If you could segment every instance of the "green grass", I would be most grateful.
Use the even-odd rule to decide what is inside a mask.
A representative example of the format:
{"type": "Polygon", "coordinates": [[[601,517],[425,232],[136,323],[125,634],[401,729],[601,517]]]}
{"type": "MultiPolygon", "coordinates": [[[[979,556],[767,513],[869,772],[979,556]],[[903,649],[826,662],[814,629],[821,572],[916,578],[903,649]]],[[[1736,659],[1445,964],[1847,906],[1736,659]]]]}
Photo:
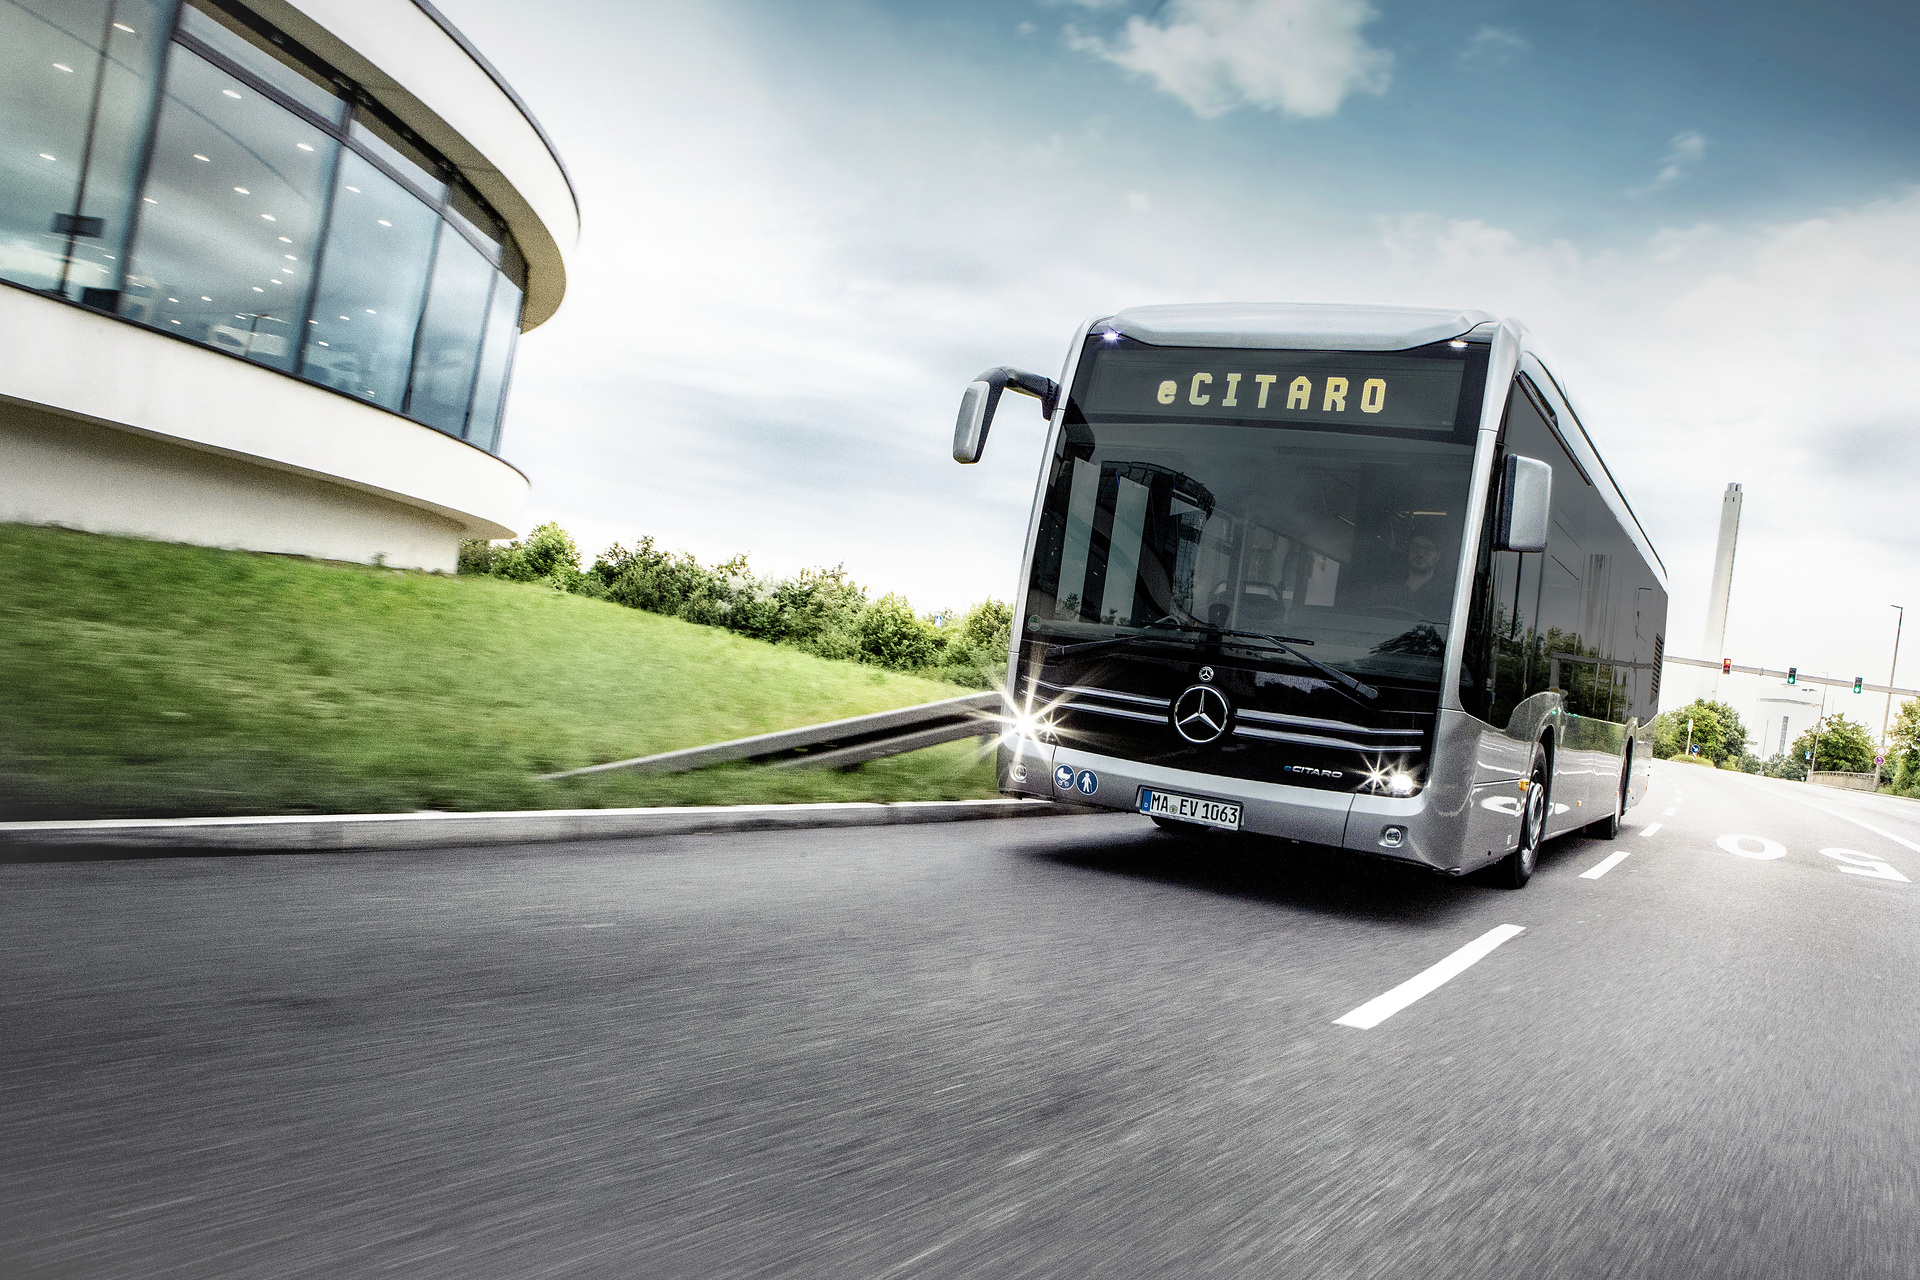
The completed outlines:
{"type": "Polygon", "coordinates": [[[534,775],[918,703],[965,692],[953,686],[808,654],[536,586],[475,577],[451,577],[0,524],[0,818],[26,818],[464,810],[770,802],[968,798],[994,794],[993,766],[968,739],[848,771],[777,771],[743,765],[654,778],[617,774],[542,783],[534,775]]]}

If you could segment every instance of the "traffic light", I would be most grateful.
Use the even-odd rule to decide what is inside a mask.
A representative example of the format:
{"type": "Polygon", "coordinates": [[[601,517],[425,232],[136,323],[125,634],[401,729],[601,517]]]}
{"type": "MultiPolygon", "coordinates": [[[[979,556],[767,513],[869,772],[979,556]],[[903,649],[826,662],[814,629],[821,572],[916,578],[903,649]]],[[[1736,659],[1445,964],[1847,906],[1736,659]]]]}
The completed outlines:
{"type": "Polygon", "coordinates": [[[1863,677],[1856,676],[1853,686],[1853,693],[1858,694],[1863,691],[1863,677]]]}
{"type": "Polygon", "coordinates": [[[1787,673],[1786,683],[1791,686],[1796,684],[1797,680],[1797,668],[1791,666],[1787,673]]]}
{"type": "Polygon", "coordinates": [[[1723,674],[1730,674],[1732,666],[1731,659],[1723,658],[1723,674]]]}

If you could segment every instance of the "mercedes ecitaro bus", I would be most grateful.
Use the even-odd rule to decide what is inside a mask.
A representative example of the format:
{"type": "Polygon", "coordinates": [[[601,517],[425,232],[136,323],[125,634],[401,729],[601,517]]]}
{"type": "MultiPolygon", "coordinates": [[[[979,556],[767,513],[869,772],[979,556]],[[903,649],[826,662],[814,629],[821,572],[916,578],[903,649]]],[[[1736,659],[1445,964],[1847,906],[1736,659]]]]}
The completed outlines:
{"type": "Polygon", "coordinates": [[[999,779],[1003,792],[1141,812],[1159,823],[1237,830],[1354,850],[1457,875],[1482,870],[1515,889],[1529,880],[1543,840],[1586,826],[1610,837],[1647,785],[1667,604],[1666,571],[1571,403],[1519,324],[1480,312],[1343,306],[1224,304],[1139,307],[1091,322],[1076,332],[1060,383],[1008,367],[987,371],[966,388],[953,445],[958,462],[977,461],[1005,390],[1037,397],[1050,426],[1017,595],[999,779]]]}

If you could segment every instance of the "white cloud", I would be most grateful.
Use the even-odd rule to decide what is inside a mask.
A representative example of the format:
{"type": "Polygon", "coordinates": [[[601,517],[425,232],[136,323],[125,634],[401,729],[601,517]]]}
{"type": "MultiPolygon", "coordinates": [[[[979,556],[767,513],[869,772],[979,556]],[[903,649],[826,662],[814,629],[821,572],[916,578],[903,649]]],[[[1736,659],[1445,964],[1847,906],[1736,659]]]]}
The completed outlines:
{"type": "Polygon", "coordinates": [[[1488,25],[1480,28],[1464,45],[1459,55],[1461,62],[1497,65],[1505,64],[1530,47],[1527,40],[1509,29],[1488,25]]]}
{"type": "Polygon", "coordinates": [[[1699,166],[1704,157],[1708,140],[1697,131],[1687,131],[1676,135],[1670,140],[1669,149],[1655,178],[1646,186],[1633,189],[1629,194],[1640,195],[1671,185],[1699,166]]]}
{"type": "MultiPolygon", "coordinates": [[[[561,312],[519,346],[505,452],[532,476],[535,519],[557,518],[591,548],[648,534],[712,560],[745,551],[772,572],[844,560],[859,580],[933,608],[1010,594],[1040,462],[1041,422],[1019,396],[980,465],[962,469],[945,456],[961,388],[977,370],[1007,362],[1056,376],[1073,322],[1142,303],[1258,299],[1471,306],[1522,317],[1540,334],[1673,572],[1672,651],[1697,649],[1722,490],[1730,479],[1746,484],[1746,517],[1729,629],[1735,660],[1884,678],[1883,605],[1920,602],[1920,528],[1905,517],[1920,464],[1920,330],[1909,301],[1920,292],[1920,191],[1777,226],[1681,226],[1604,249],[1578,239],[1540,241],[1494,221],[1403,216],[1380,223],[1287,200],[1284,185],[1203,181],[1219,164],[1131,136],[1104,144],[1072,114],[998,116],[968,96],[972,65],[839,77],[778,81],[789,46],[754,57],[757,24],[704,4],[650,14],[614,4],[551,41],[506,38],[530,20],[511,0],[493,0],[503,29],[475,39],[517,61],[508,72],[548,119],[581,181],[587,226],[561,312]]],[[[889,64],[858,47],[845,55],[863,67],[889,64]]]]}
{"type": "Polygon", "coordinates": [[[1364,0],[1171,0],[1156,19],[1133,15],[1113,41],[1069,30],[1069,44],[1147,78],[1204,118],[1213,118],[1244,105],[1302,118],[1331,116],[1352,92],[1383,93],[1389,83],[1392,54],[1367,44],[1360,30],[1377,15],[1364,0]]]}
{"type": "Polygon", "coordinates": [[[1698,652],[1721,493],[1729,480],[1745,485],[1744,518],[1729,621],[1728,654],[1738,662],[1884,680],[1893,604],[1920,600],[1920,529],[1905,518],[1920,460],[1920,387],[1905,372],[1920,365],[1920,327],[1912,319],[1911,299],[1920,288],[1920,187],[1891,198],[1793,223],[1737,231],[1708,226],[1663,232],[1638,245],[1596,253],[1565,243],[1536,243],[1482,222],[1399,219],[1382,226],[1386,259],[1402,277],[1405,300],[1455,301],[1522,316],[1547,341],[1554,362],[1669,566],[1673,588],[1668,651],[1712,658],[1698,652]]]}

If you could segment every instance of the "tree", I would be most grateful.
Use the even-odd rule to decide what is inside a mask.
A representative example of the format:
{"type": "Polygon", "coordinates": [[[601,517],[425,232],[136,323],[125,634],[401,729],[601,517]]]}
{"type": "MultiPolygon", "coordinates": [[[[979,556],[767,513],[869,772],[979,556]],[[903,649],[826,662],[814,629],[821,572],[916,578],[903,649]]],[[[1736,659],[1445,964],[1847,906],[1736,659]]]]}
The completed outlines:
{"type": "Polygon", "coordinates": [[[1687,706],[1661,714],[1656,718],[1654,751],[1656,758],[1667,758],[1686,753],[1688,733],[1687,722],[1692,719],[1691,739],[1700,754],[1722,767],[1745,768],[1744,759],[1749,756],[1746,731],[1737,713],[1728,704],[1698,699],[1687,706]]]}
{"type": "Polygon", "coordinates": [[[1902,705],[1890,728],[1884,774],[1891,778],[1893,789],[1902,794],[1911,794],[1920,789],[1920,699],[1910,699],[1902,705]]]}
{"type": "Polygon", "coordinates": [[[1803,733],[1793,744],[1792,754],[1804,762],[1809,751],[1815,752],[1813,767],[1819,771],[1872,772],[1875,752],[1871,735],[1865,727],[1854,723],[1836,712],[1803,733]]]}

